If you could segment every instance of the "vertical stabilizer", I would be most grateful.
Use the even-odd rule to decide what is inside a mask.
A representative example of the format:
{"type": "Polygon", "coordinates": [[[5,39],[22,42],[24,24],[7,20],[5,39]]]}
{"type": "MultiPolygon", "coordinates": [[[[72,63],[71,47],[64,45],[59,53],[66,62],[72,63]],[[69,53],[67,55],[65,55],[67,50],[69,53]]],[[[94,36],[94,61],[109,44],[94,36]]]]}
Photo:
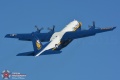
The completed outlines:
{"type": "Polygon", "coordinates": [[[42,44],[40,40],[39,41],[39,37],[38,39],[35,35],[32,40],[34,51],[36,55],[40,50],[41,50],[43,45],[42,44]]]}

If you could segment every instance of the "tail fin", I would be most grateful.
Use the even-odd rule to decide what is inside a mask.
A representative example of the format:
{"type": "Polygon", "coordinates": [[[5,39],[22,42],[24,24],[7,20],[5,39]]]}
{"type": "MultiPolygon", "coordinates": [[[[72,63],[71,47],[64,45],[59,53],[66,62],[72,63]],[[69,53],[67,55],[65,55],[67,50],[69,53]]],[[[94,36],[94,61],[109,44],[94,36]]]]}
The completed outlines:
{"type": "Polygon", "coordinates": [[[40,53],[40,49],[41,50],[43,45],[42,44],[40,40],[36,37],[35,36],[32,40],[34,51],[34,52],[36,55],[39,51],[40,53]]]}

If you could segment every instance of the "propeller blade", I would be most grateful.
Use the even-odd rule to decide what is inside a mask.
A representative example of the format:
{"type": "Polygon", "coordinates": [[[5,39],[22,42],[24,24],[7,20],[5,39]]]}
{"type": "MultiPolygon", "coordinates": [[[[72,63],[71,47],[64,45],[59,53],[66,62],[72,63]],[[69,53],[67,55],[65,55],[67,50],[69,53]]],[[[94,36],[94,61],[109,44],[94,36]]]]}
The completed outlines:
{"type": "Polygon", "coordinates": [[[41,32],[40,31],[44,29],[42,26],[42,28],[38,28],[35,24],[35,29],[36,27],[37,31],[41,32]]]}
{"type": "Polygon", "coordinates": [[[52,26],[54,27],[50,28],[48,26],[48,30],[53,31],[53,33],[55,29],[55,25],[52,26]]]}
{"type": "Polygon", "coordinates": [[[55,29],[55,25],[53,25],[53,32],[55,29]]]}
{"type": "Polygon", "coordinates": [[[35,28],[37,29],[38,32],[39,30],[39,29],[35,24],[35,28]]]}
{"type": "Polygon", "coordinates": [[[95,27],[95,21],[93,21],[93,25],[92,26],[88,25],[89,29],[95,29],[96,25],[95,27]]]}
{"type": "Polygon", "coordinates": [[[95,21],[93,21],[93,25],[95,28],[95,21]]]}
{"type": "Polygon", "coordinates": [[[40,27],[40,31],[44,29],[43,26],[41,29],[40,27]]]}

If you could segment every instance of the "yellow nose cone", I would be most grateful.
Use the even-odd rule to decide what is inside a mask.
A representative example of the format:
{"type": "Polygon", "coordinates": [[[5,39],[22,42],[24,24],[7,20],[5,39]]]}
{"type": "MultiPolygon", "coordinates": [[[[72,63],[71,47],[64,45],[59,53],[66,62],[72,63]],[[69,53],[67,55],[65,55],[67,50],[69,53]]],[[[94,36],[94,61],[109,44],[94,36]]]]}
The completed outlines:
{"type": "Polygon", "coordinates": [[[79,24],[80,28],[82,25],[82,23],[80,21],[79,24]]]}

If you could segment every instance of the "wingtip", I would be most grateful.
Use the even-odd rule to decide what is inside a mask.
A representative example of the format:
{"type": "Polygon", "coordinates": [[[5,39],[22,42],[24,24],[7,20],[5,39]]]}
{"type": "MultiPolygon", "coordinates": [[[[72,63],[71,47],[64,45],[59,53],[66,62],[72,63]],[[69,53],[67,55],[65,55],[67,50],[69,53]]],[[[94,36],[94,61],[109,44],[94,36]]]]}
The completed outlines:
{"type": "Polygon", "coordinates": [[[35,58],[37,57],[36,55],[35,58]]]}
{"type": "Polygon", "coordinates": [[[7,34],[3,37],[5,38],[9,37],[9,34],[7,34]]]}
{"type": "Polygon", "coordinates": [[[114,29],[113,30],[117,27],[116,26],[112,28],[114,29]]]}
{"type": "Polygon", "coordinates": [[[35,55],[35,57],[38,57],[38,55],[35,55]]]}
{"type": "Polygon", "coordinates": [[[17,34],[7,34],[6,33],[5,38],[13,38],[17,36],[17,34]]]}

